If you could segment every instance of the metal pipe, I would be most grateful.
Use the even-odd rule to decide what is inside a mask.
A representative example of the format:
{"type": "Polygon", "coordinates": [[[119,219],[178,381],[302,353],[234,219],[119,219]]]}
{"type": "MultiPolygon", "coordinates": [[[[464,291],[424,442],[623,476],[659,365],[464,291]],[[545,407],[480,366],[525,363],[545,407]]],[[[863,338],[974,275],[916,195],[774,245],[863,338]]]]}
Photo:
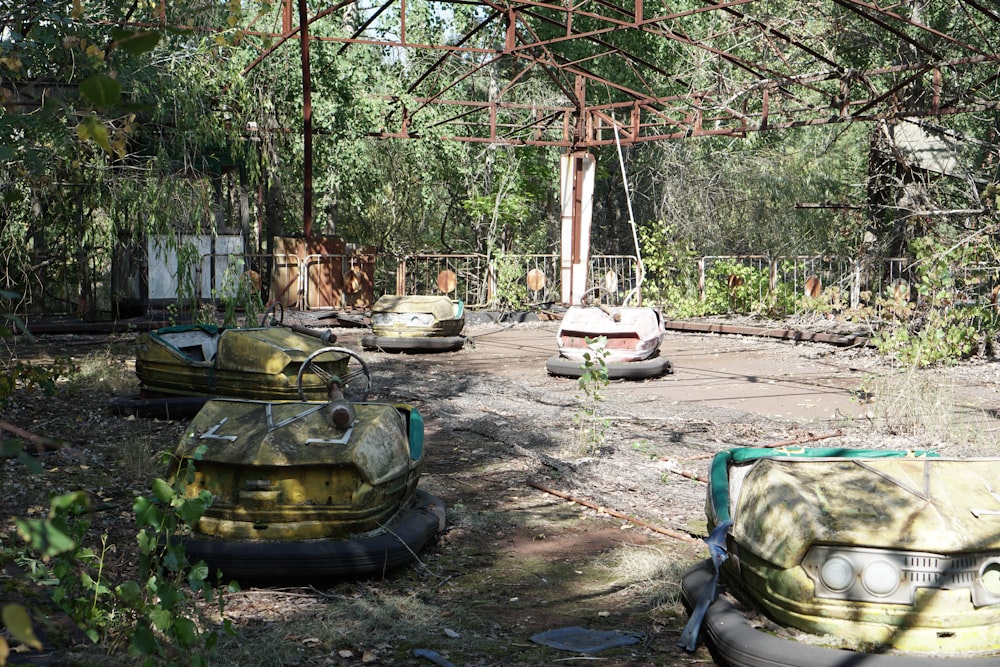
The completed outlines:
{"type": "Polygon", "coordinates": [[[303,157],[303,234],[308,241],[312,238],[312,125],[311,86],[309,57],[308,12],[306,0],[298,0],[298,7],[300,34],[303,99],[303,138],[304,142],[303,157]]]}

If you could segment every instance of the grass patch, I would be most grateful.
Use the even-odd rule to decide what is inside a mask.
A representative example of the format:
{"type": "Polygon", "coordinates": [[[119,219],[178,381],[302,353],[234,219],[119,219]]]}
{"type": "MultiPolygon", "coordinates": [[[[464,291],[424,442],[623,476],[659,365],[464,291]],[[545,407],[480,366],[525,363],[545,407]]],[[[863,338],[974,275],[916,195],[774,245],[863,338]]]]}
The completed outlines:
{"type": "Polygon", "coordinates": [[[865,406],[865,415],[871,432],[876,435],[918,439],[931,448],[943,443],[961,443],[979,450],[995,448],[996,434],[984,425],[989,419],[982,409],[969,407],[956,410],[955,387],[936,378],[932,381],[926,375],[913,372],[900,372],[870,379],[858,392],[859,398],[865,406]]]}
{"type": "Polygon", "coordinates": [[[323,591],[311,588],[287,590],[253,589],[226,595],[227,614],[233,621],[237,636],[221,638],[219,658],[214,664],[222,666],[301,664],[393,664],[421,643],[421,637],[444,636],[437,610],[423,601],[418,593],[397,592],[378,586],[361,583],[345,583],[335,588],[323,591]]]}
{"type": "Polygon", "coordinates": [[[124,395],[134,391],[137,383],[134,368],[134,358],[129,358],[109,348],[103,348],[74,359],[75,371],[69,378],[71,390],[91,390],[98,389],[116,395],[124,395]]]}
{"type": "Polygon", "coordinates": [[[679,560],[673,555],[656,546],[626,545],[612,553],[613,560],[609,569],[620,582],[623,590],[643,599],[653,615],[668,615],[672,616],[684,613],[681,598],[681,588],[680,583],[682,575],[694,562],[679,560]]]}

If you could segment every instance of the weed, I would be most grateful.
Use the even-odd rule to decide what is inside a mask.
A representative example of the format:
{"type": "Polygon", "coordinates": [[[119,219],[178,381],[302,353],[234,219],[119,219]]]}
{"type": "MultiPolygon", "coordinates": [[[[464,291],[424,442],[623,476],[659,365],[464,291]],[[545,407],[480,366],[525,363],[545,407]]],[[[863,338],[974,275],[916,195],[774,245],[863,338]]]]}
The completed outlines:
{"type": "Polygon", "coordinates": [[[983,348],[989,348],[1000,331],[1000,318],[991,306],[976,304],[966,296],[971,286],[961,279],[954,267],[976,262],[975,249],[957,250],[931,238],[914,239],[910,246],[917,259],[914,265],[917,278],[916,291],[919,298],[916,306],[909,304],[907,298],[904,308],[890,310],[898,319],[895,325],[880,331],[873,341],[880,352],[891,355],[907,366],[921,367],[952,363],[972,356],[983,348]]]}
{"type": "Polygon", "coordinates": [[[662,224],[640,227],[638,232],[644,256],[644,280],[643,289],[657,301],[663,305],[664,312],[673,317],[686,317],[699,315],[703,313],[698,291],[698,276],[695,262],[697,254],[689,243],[677,241],[674,226],[662,224]]]}
{"type": "MultiPolygon", "coordinates": [[[[90,497],[85,491],[75,491],[52,498],[48,515],[42,519],[16,518],[17,531],[29,549],[19,557],[19,562],[39,584],[47,587],[53,600],[70,615],[91,639],[113,645],[129,640],[129,654],[141,659],[143,665],[202,667],[217,655],[218,635],[202,613],[196,599],[217,603],[220,616],[223,610],[223,597],[217,595],[210,583],[210,573],[204,563],[189,564],[179,535],[202,516],[211,499],[207,492],[193,498],[184,497],[184,487],[194,476],[193,463],[188,462],[171,483],[159,478],[153,481],[151,498],[137,497],[133,507],[139,529],[137,537],[140,549],[139,579],[114,586],[104,576],[104,565],[111,548],[107,535],[101,535],[99,552],[83,545],[89,525],[90,497]]],[[[11,610],[11,631],[20,641],[33,646],[28,635],[32,622],[22,623],[20,609],[11,610]]],[[[232,632],[227,620],[223,631],[232,632]]],[[[5,607],[4,622],[9,623],[5,607]]]]}
{"type": "Polygon", "coordinates": [[[631,443],[631,449],[647,457],[651,460],[656,460],[658,456],[655,445],[644,439],[631,443]]]}
{"type": "MultiPolygon", "coordinates": [[[[133,506],[139,528],[138,540],[140,549],[140,582],[127,582],[116,589],[119,600],[136,612],[136,622],[129,648],[131,654],[142,657],[146,665],[161,663],[172,665],[186,664],[195,667],[208,664],[217,653],[218,633],[209,626],[200,609],[189,596],[189,592],[200,596],[205,602],[216,603],[221,617],[224,607],[224,598],[215,592],[210,582],[213,575],[203,562],[188,563],[183,542],[177,537],[201,518],[211,502],[211,495],[207,490],[194,497],[185,497],[185,488],[195,477],[194,462],[189,460],[178,469],[171,483],[157,477],[152,484],[153,498],[138,497],[133,506]]],[[[228,620],[223,625],[224,632],[233,633],[228,620]]],[[[230,585],[228,590],[236,590],[235,585],[230,585]]]]}
{"type": "Polygon", "coordinates": [[[77,370],[71,360],[65,357],[57,358],[51,365],[45,365],[26,363],[20,361],[9,363],[4,367],[0,367],[0,408],[4,405],[7,399],[19,385],[30,392],[40,390],[49,397],[55,393],[57,381],[61,378],[72,376],[77,370]]]}
{"type": "Polygon", "coordinates": [[[681,598],[680,581],[684,571],[692,564],[666,557],[659,548],[649,546],[625,545],[614,552],[614,558],[609,567],[619,582],[619,585],[645,599],[654,615],[664,614],[675,615],[683,613],[681,598]]]}
{"type": "Polygon", "coordinates": [[[523,279],[524,269],[516,257],[509,257],[500,252],[495,261],[495,279],[496,291],[494,295],[494,305],[498,308],[508,310],[515,310],[528,307],[529,299],[527,285],[523,279]]]}
{"type": "Polygon", "coordinates": [[[257,322],[264,311],[264,306],[258,288],[245,270],[242,260],[238,259],[228,264],[222,278],[223,288],[212,293],[223,304],[223,324],[232,327],[238,326],[238,312],[242,311],[245,315],[245,322],[257,322]]]}
{"type": "Polygon", "coordinates": [[[52,367],[54,371],[67,376],[71,382],[71,389],[85,388],[88,392],[95,387],[105,388],[114,395],[126,394],[132,391],[136,378],[132,366],[122,356],[109,348],[91,352],[76,361],[75,368],[67,360],[56,360],[56,364],[52,367]]]}
{"type": "Polygon", "coordinates": [[[182,310],[186,309],[193,311],[197,310],[200,300],[200,287],[196,281],[200,279],[202,259],[200,250],[192,241],[177,243],[176,254],[177,267],[176,271],[177,283],[178,308],[182,310]]]}
{"type": "Polygon", "coordinates": [[[945,385],[919,377],[914,366],[907,370],[887,376],[867,380],[857,392],[859,399],[866,407],[866,416],[874,431],[891,436],[916,437],[928,443],[946,442],[960,440],[970,443],[981,443],[981,448],[987,448],[993,445],[993,434],[981,429],[975,419],[969,419],[968,415],[957,414],[953,408],[955,403],[951,388],[945,385]]]}
{"type": "Polygon", "coordinates": [[[589,349],[583,356],[583,361],[580,367],[582,371],[577,383],[581,393],[576,396],[580,406],[574,418],[578,431],[581,452],[592,454],[603,444],[611,420],[599,416],[599,407],[604,397],[602,391],[609,383],[607,364],[608,353],[606,349],[607,338],[602,336],[595,339],[588,338],[584,339],[589,349]]]}

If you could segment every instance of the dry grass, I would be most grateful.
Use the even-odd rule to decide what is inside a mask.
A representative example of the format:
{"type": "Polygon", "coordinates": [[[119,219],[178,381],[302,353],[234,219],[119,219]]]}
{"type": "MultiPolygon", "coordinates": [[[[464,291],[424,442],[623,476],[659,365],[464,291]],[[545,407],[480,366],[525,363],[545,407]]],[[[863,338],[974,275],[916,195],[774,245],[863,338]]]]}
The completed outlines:
{"type": "Polygon", "coordinates": [[[683,613],[680,582],[683,574],[693,563],[680,561],[671,557],[656,546],[626,545],[614,552],[611,570],[616,578],[622,583],[623,589],[646,600],[654,616],[668,615],[675,616],[683,613]]]}
{"type": "Polygon", "coordinates": [[[950,447],[960,444],[965,454],[995,454],[997,435],[985,410],[971,406],[958,406],[955,381],[942,374],[934,374],[925,369],[918,372],[914,370],[902,370],[872,378],[858,393],[864,404],[868,428],[872,435],[915,440],[927,448],[950,447]]]}
{"type": "Polygon", "coordinates": [[[75,360],[76,369],[69,379],[71,386],[93,390],[98,389],[107,391],[113,395],[125,395],[133,391],[137,382],[134,370],[134,360],[127,358],[109,347],[89,352],[75,360]]]}
{"type": "Polygon", "coordinates": [[[373,585],[357,584],[324,591],[312,588],[290,589],[253,589],[225,595],[226,615],[233,623],[237,633],[234,637],[223,636],[220,644],[219,659],[212,664],[224,666],[297,664],[307,653],[310,657],[308,664],[354,664],[361,663],[392,664],[394,655],[398,657],[406,653],[413,642],[434,633],[439,619],[439,611],[421,600],[419,594],[387,590],[373,585]]]}

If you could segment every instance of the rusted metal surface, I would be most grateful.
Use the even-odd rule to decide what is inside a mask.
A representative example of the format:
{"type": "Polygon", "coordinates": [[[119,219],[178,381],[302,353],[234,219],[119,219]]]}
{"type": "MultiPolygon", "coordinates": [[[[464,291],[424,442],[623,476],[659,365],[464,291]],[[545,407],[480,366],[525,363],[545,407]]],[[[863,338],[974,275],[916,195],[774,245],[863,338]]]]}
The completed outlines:
{"type": "Polygon", "coordinates": [[[302,109],[304,146],[303,157],[303,233],[307,240],[312,238],[312,201],[313,197],[312,176],[312,114],[309,39],[308,28],[309,24],[308,11],[306,0],[298,0],[298,14],[301,39],[300,39],[303,99],[302,109]]]}
{"type": "Polygon", "coordinates": [[[576,362],[583,363],[595,356],[596,339],[604,337],[603,349],[606,363],[616,363],[638,361],[649,358],[659,350],[665,329],[659,312],[649,307],[602,307],[573,306],[566,311],[557,333],[557,341],[560,355],[576,362]]]}
{"type": "Polygon", "coordinates": [[[806,342],[820,342],[842,347],[865,346],[869,345],[869,337],[851,334],[847,335],[834,334],[776,327],[761,327],[732,325],[721,323],[702,322],[682,320],[673,320],[667,319],[664,323],[666,329],[680,331],[686,331],[702,333],[711,333],[730,334],[774,338],[806,342]]]}
{"type": "MultiPolygon", "coordinates": [[[[340,55],[351,49],[409,50],[417,66],[403,97],[392,98],[389,113],[368,131],[378,137],[437,137],[463,141],[562,147],[576,151],[619,142],[626,144],[708,135],[740,135],[755,131],[861,121],[941,116],[1000,109],[997,92],[999,52],[972,44],[968,34],[994,35],[1000,17],[993,3],[965,0],[947,3],[950,15],[962,18],[940,28],[933,17],[942,5],[829,0],[785,4],[790,13],[780,14],[765,0],[710,1],[669,9],[658,3],[594,0],[568,4],[554,0],[505,0],[432,2],[427,20],[437,20],[471,4],[476,8],[461,33],[430,39],[436,33],[407,12],[404,0],[388,0],[373,9],[354,0],[344,0],[309,15],[302,0],[298,26],[292,26],[292,0],[275,6],[275,31],[244,25],[243,36],[261,38],[261,54],[248,71],[287,41],[307,39],[315,44],[331,43],[340,55]],[[308,26],[318,21],[344,21],[350,15],[359,17],[347,36],[309,35],[308,26]],[[463,82],[484,81],[502,71],[492,94],[461,93],[463,82]],[[542,99],[531,92],[539,80],[550,82],[559,94],[542,99]],[[864,44],[865,58],[848,44],[864,44]],[[866,67],[866,63],[890,63],[879,67],[866,67]]],[[[165,9],[164,23],[185,25],[184,17],[165,9]]]]}
{"type": "Polygon", "coordinates": [[[368,309],[373,302],[375,252],[373,248],[346,243],[342,238],[330,236],[315,236],[310,239],[291,237],[281,237],[274,240],[275,252],[280,256],[297,259],[275,264],[271,280],[271,298],[281,302],[287,307],[306,310],[321,309],[368,309]]]}

